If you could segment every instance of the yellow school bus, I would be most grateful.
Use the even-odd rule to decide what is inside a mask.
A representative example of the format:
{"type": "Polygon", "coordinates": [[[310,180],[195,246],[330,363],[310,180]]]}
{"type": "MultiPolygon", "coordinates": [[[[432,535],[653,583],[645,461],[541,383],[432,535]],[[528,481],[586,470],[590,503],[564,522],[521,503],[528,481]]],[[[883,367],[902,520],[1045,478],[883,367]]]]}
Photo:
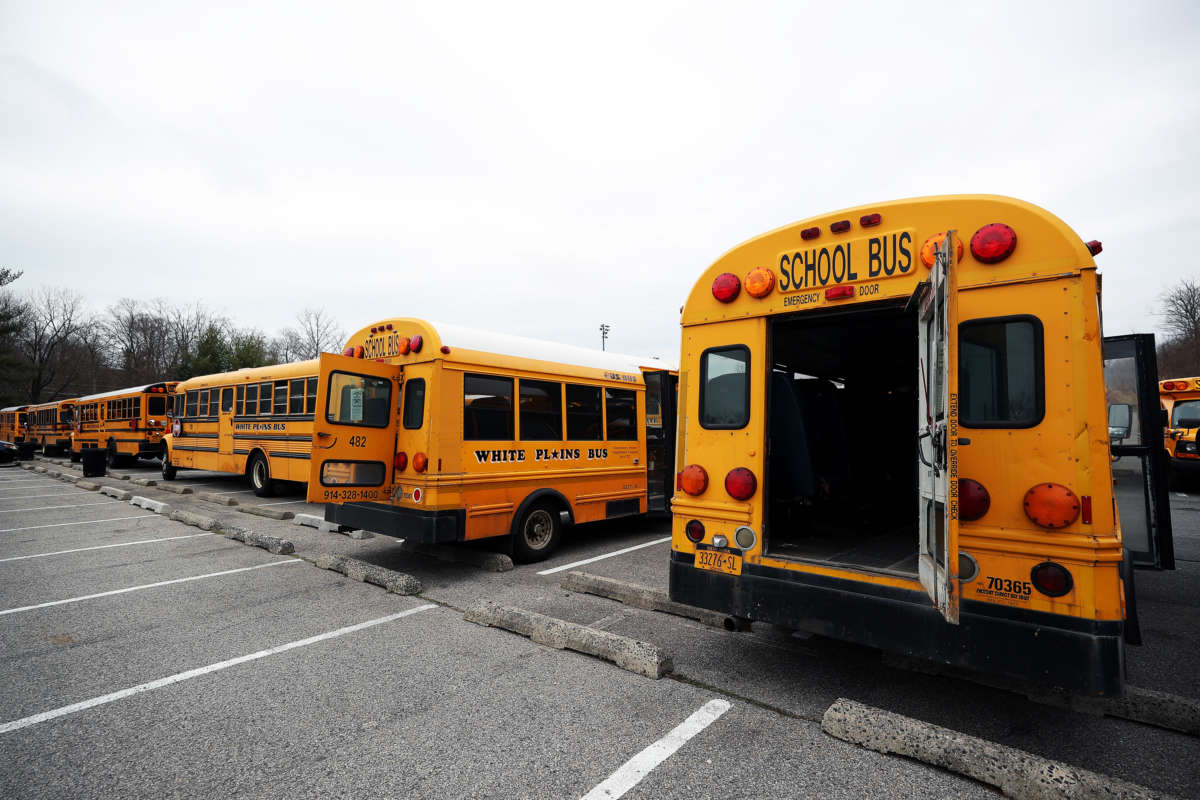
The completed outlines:
{"type": "Polygon", "coordinates": [[[171,432],[163,438],[162,475],[165,480],[175,480],[178,469],[198,469],[246,475],[258,497],[271,495],[277,481],[307,481],[317,387],[317,360],[312,360],[195,377],[176,385],[171,432]]]}
{"type": "Polygon", "coordinates": [[[1164,433],[1164,444],[1170,460],[1171,476],[1173,482],[1179,481],[1186,476],[1200,476],[1200,452],[1197,448],[1197,437],[1200,427],[1200,376],[1190,378],[1166,380],[1159,383],[1161,404],[1167,415],[1167,427],[1164,433]]]}
{"type": "Polygon", "coordinates": [[[26,440],[32,442],[41,449],[43,455],[51,455],[70,449],[76,399],[67,399],[28,406],[26,413],[26,440]]]}
{"type": "Polygon", "coordinates": [[[326,503],[326,520],[424,543],[456,542],[510,536],[514,558],[524,561],[544,560],[558,545],[564,526],[666,509],[672,474],[674,367],[654,358],[639,358],[407,318],[391,318],[364,328],[350,338],[342,355],[322,354],[308,500],[326,503]]]}
{"type": "MultiPolygon", "coordinates": [[[[744,619],[771,622],[960,667],[1101,694],[1120,692],[1131,581],[1115,504],[1104,390],[1106,369],[1126,365],[1124,354],[1102,355],[1098,280],[1093,259],[1100,243],[1086,243],[1058,218],[1028,203],[1004,197],[975,195],[922,198],[860,207],[814,217],[764,234],[727,252],[699,277],[683,309],[677,489],[674,495],[670,598],[744,619]]],[[[1169,563],[1169,516],[1151,526],[1169,563]]],[[[1137,503],[1147,505],[1138,476],[1137,503]]]]}
{"type": "Polygon", "coordinates": [[[21,405],[0,409],[0,440],[18,444],[25,441],[27,405],[21,405]]]}
{"type": "Polygon", "coordinates": [[[77,401],[71,447],[71,461],[78,462],[86,449],[105,449],[107,465],[112,466],[135,462],[138,458],[159,458],[162,450],[162,439],[167,430],[169,409],[176,382],[161,382],[137,387],[133,387],[82,397],[77,401]]]}

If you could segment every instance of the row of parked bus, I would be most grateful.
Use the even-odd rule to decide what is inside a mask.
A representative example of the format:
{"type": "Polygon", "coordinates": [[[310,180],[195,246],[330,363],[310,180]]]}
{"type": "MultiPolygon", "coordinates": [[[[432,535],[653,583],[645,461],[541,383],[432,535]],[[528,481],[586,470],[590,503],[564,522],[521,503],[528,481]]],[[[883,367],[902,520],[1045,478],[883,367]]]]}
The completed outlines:
{"type": "Polygon", "coordinates": [[[1157,382],[1152,336],[1100,337],[1099,242],[1085,242],[1057,217],[1028,203],[996,196],[950,196],[901,201],[822,215],[766,233],[727,252],[700,275],[681,311],[682,341],[679,365],[403,318],[378,320],[351,336],[342,352],[299,363],[243,370],[0,413],[4,426],[25,413],[25,436],[48,448],[104,448],[112,460],[156,455],[168,481],[182,468],[244,473],[260,495],[282,480],[307,482],[307,498],[324,505],[327,520],[419,542],[456,542],[509,536],[518,560],[539,560],[553,551],[568,525],[670,509],[674,519],[669,569],[671,598],[739,618],[781,624],[962,667],[1107,695],[1122,689],[1124,644],[1138,640],[1132,568],[1173,566],[1160,405],[1169,413],[1171,460],[1195,454],[1195,379],[1157,382]]]}

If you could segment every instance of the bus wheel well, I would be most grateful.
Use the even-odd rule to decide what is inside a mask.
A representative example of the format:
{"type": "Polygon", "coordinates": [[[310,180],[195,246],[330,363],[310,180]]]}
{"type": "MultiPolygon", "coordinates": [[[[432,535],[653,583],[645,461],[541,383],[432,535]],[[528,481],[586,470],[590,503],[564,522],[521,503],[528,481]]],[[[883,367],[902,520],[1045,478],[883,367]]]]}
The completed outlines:
{"type": "Polygon", "coordinates": [[[256,456],[260,456],[269,462],[266,452],[262,449],[257,447],[248,452],[244,473],[246,477],[250,477],[250,472],[256,456]]]}
{"type": "Polygon", "coordinates": [[[545,506],[556,512],[565,513],[564,525],[569,525],[574,523],[573,511],[569,502],[560,492],[552,489],[542,488],[533,492],[524,499],[516,510],[513,516],[514,533],[523,519],[527,511],[534,506],[545,506]]]}

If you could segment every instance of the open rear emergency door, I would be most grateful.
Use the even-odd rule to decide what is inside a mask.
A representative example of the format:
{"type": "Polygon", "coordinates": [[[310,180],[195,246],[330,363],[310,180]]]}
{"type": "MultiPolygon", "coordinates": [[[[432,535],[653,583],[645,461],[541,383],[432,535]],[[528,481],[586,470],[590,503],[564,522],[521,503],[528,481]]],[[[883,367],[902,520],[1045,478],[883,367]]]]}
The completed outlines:
{"type": "Polygon", "coordinates": [[[958,444],[956,269],[954,250],[955,232],[948,231],[938,250],[935,263],[918,305],[919,345],[918,405],[919,539],[918,573],[920,582],[946,620],[955,625],[959,619],[959,593],[957,585],[958,491],[958,444]]]}
{"type": "Polygon", "coordinates": [[[321,354],[319,358],[318,391],[314,418],[313,443],[307,497],[312,503],[341,503],[359,501],[386,501],[390,496],[397,429],[396,408],[402,374],[401,366],[331,354],[321,354]]]}

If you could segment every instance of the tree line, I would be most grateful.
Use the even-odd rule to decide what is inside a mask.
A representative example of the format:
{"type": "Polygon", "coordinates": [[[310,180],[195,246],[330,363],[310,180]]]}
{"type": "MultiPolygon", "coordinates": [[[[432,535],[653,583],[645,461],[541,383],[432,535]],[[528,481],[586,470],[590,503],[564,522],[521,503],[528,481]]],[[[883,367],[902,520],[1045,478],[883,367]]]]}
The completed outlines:
{"type": "Polygon", "coordinates": [[[103,310],[90,309],[82,296],[66,288],[43,288],[21,293],[12,285],[23,273],[9,268],[0,268],[0,407],[86,395],[165,380],[183,380],[193,376],[314,358],[321,352],[340,351],[346,334],[322,309],[303,309],[291,324],[271,336],[255,327],[243,327],[200,304],[176,306],[162,299],[146,300],[125,298],[103,310]]]}
{"type": "Polygon", "coordinates": [[[1184,279],[1160,295],[1160,308],[1158,312],[1162,327],[1167,332],[1165,336],[1160,336],[1157,348],[1158,372],[1161,379],[1200,376],[1200,281],[1193,279],[1184,279]]]}

